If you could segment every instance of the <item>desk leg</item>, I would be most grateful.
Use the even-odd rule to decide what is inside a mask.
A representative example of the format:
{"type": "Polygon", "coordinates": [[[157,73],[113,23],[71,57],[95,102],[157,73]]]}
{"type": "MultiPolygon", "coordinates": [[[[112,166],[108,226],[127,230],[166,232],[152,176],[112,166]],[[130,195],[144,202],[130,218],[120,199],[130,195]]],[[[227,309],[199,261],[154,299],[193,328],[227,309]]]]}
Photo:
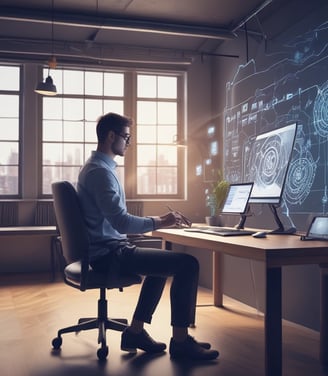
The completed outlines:
{"type": "Polygon", "coordinates": [[[212,283],[214,306],[221,307],[223,306],[223,255],[219,252],[213,251],[213,272],[212,283]]]}
{"type": "Polygon", "coordinates": [[[266,300],[265,323],[265,376],[282,376],[282,313],[281,290],[281,268],[278,267],[266,269],[266,300]]]}
{"type": "Polygon", "coordinates": [[[167,241],[163,240],[162,241],[162,249],[167,250],[172,250],[173,246],[172,248],[172,242],[167,241]]]}
{"type": "Polygon", "coordinates": [[[320,265],[321,279],[321,302],[320,307],[321,305],[320,320],[321,321],[320,328],[320,360],[323,365],[328,365],[328,324],[327,320],[328,316],[328,301],[327,297],[328,291],[328,265],[320,265]]]}

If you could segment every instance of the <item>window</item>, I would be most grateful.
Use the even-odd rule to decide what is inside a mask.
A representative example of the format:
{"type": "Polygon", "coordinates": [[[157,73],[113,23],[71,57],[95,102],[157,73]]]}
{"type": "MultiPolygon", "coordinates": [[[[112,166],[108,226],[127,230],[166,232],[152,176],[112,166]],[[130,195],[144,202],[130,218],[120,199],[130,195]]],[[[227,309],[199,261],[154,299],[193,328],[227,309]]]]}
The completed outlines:
{"type": "MultiPolygon", "coordinates": [[[[68,180],[75,183],[81,167],[96,147],[96,124],[99,116],[108,112],[130,115],[135,121],[135,126],[131,129],[132,137],[129,151],[124,158],[117,157],[119,177],[125,186],[127,198],[131,199],[158,198],[184,198],[184,152],[176,145],[176,141],[183,133],[183,109],[179,108],[179,98],[184,98],[181,90],[183,79],[181,74],[162,74],[127,72],[112,72],[84,71],[69,69],[56,69],[51,73],[59,95],[55,97],[43,97],[42,142],[42,195],[51,195],[51,183],[56,180],[68,180]]],[[[48,70],[44,70],[45,76],[48,70]]]]}
{"type": "Polygon", "coordinates": [[[16,66],[0,66],[0,104],[0,196],[17,196],[19,193],[19,162],[20,158],[19,151],[19,133],[20,111],[20,67],[16,66]]]}
{"type": "Polygon", "coordinates": [[[42,195],[51,194],[51,182],[58,180],[67,180],[76,183],[80,168],[96,147],[96,123],[99,116],[104,113],[111,111],[123,114],[123,104],[124,74],[118,73],[94,72],[56,69],[52,75],[59,94],[55,97],[43,97],[42,144],[42,195]]]}
{"type": "Polygon", "coordinates": [[[178,131],[178,105],[177,101],[178,95],[178,82],[177,77],[159,75],[143,74],[138,74],[137,79],[137,162],[136,170],[137,172],[137,195],[177,195],[178,191],[178,148],[174,143],[177,137],[178,131]]]}

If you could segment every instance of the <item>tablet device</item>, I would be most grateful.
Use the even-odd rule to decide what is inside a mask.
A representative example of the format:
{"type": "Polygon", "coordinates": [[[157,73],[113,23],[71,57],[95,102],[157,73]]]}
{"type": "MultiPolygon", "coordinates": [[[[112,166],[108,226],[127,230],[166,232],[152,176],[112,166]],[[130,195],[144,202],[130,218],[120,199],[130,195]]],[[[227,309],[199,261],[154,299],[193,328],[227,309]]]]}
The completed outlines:
{"type": "Polygon", "coordinates": [[[307,232],[306,235],[301,237],[301,240],[328,240],[328,216],[315,216],[312,220],[307,232]]]}

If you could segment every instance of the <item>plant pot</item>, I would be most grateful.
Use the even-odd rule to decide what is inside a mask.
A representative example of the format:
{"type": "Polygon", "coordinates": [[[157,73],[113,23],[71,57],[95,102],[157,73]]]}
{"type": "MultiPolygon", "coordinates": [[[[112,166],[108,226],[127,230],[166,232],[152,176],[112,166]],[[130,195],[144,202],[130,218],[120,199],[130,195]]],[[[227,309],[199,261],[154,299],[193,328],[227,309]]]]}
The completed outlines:
{"type": "Polygon", "coordinates": [[[208,226],[221,226],[223,225],[222,221],[222,217],[220,215],[218,216],[207,216],[205,217],[205,221],[208,226]]]}

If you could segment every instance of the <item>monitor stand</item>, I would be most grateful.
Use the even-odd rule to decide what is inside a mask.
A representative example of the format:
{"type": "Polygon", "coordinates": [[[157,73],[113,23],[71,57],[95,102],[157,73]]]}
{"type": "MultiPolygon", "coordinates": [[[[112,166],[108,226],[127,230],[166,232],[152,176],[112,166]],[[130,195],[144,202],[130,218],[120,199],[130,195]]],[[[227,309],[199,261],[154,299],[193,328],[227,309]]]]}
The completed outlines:
{"type": "Polygon", "coordinates": [[[240,220],[238,224],[236,225],[235,226],[236,229],[244,229],[244,227],[247,217],[249,216],[250,208],[249,204],[247,204],[247,208],[244,214],[240,214],[240,220]]]}
{"type": "Polygon", "coordinates": [[[290,227],[289,229],[285,229],[279,217],[277,211],[277,207],[274,205],[276,204],[269,204],[269,207],[271,211],[278,226],[278,228],[277,229],[270,232],[268,233],[273,234],[293,234],[296,232],[296,228],[294,227],[290,227]]]}

